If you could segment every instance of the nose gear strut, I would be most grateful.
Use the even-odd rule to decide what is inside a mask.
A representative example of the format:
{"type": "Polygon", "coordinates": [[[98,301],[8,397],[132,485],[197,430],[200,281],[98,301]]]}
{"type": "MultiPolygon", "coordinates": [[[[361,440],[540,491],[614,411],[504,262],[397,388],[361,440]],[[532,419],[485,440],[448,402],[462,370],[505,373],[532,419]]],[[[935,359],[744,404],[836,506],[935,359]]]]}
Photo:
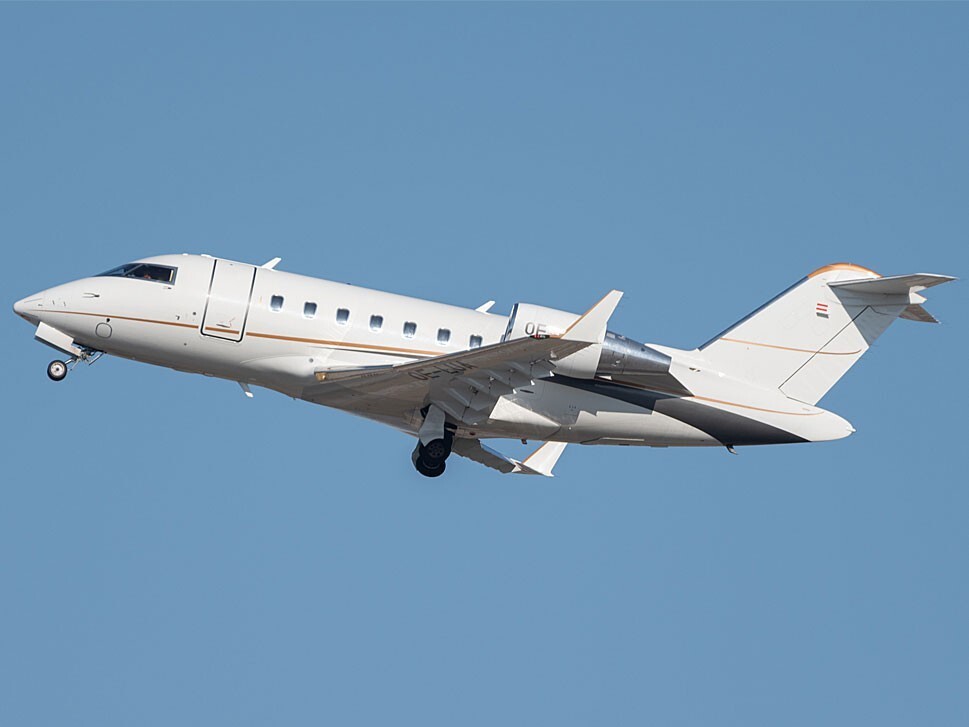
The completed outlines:
{"type": "Polygon", "coordinates": [[[87,348],[81,348],[77,356],[72,356],[68,361],[54,360],[49,363],[47,369],[47,374],[50,379],[55,382],[62,381],[73,368],[81,361],[89,365],[93,364],[96,361],[103,355],[103,351],[87,348]]]}

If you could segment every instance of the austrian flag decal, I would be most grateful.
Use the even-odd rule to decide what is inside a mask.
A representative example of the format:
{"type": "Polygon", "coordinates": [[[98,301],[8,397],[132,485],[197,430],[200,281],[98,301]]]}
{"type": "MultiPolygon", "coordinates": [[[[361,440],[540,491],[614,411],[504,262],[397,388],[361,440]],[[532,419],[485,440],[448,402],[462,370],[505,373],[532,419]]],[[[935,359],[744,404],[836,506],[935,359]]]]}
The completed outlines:
{"type": "Polygon", "coordinates": [[[828,318],[828,304],[819,302],[816,305],[816,315],[820,317],[828,318]]]}

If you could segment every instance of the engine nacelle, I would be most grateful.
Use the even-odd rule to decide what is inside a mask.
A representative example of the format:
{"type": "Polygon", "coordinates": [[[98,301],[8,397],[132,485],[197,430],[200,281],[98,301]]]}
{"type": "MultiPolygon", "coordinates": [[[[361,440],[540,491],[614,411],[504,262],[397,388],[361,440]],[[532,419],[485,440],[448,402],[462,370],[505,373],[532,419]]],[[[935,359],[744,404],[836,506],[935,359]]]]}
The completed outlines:
{"type": "MultiPolygon", "coordinates": [[[[518,339],[524,337],[539,337],[560,336],[581,317],[573,313],[526,303],[517,303],[510,314],[503,341],[518,339]]],[[[566,357],[554,361],[555,373],[578,378],[594,378],[598,367],[601,345],[595,344],[566,357]]]]}
{"type": "MultiPolygon", "coordinates": [[[[606,376],[629,380],[662,380],[669,375],[671,360],[669,356],[627,337],[608,331],[602,344],[591,345],[581,351],[554,362],[555,373],[578,378],[593,378],[597,376],[606,376]]],[[[580,317],[574,313],[526,303],[517,303],[512,310],[502,340],[507,341],[527,337],[561,336],[580,317]]]]}
{"type": "Polygon", "coordinates": [[[670,372],[671,357],[634,340],[612,332],[607,332],[603,345],[597,369],[597,375],[607,375],[621,378],[626,377],[664,375],[670,372]]]}
{"type": "Polygon", "coordinates": [[[509,317],[507,326],[502,340],[507,341],[527,337],[542,337],[562,335],[580,316],[564,311],[526,303],[516,303],[509,317]]]}
{"type": "MultiPolygon", "coordinates": [[[[577,314],[526,303],[517,303],[510,314],[503,341],[518,339],[524,337],[533,337],[542,338],[552,336],[561,336],[574,323],[580,318],[577,314]]],[[[599,344],[588,347],[564,358],[554,361],[555,373],[578,378],[594,378],[600,355],[599,344]]]]}

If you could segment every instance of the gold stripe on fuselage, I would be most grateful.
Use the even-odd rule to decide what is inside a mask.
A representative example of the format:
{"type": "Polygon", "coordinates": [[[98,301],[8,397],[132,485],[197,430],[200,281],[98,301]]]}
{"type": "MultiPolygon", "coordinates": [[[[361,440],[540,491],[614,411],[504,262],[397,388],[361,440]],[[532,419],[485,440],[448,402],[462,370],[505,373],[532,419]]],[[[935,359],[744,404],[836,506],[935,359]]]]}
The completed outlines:
{"type": "Polygon", "coordinates": [[[165,321],[110,314],[69,311],[50,309],[44,309],[44,313],[53,313],[71,315],[76,315],[103,318],[107,320],[114,319],[148,323],[187,328],[198,328],[193,324],[188,324],[177,322],[165,321]]]}
{"type": "Polygon", "coordinates": [[[436,356],[448,353],[447,351],[439,352],[404,348],[400,347],[374,345],[345,341],[338,341],[278,335],[265,333],[250,332],[245,335],[252,337],[324,345],[336,348],[346,348],[372,351],[378,353],[396,353],[426,356],[436,356]]]}
{"type": "MultiPolygon", "coordinates": [[[[444,354],[438,352],[387,346],[378,346],[352,342],[297,337],[255,332],[250,332],[245,335],[257,338],[316,344],[342,349],[376,353],[397,353],[431,357],[444,354]]],[[[109,319],[115,319],[187,328],[198,329],[196,325],[183,323],[125,316],[73,311],[47,311],[63,314],[88,316],[109,319]]],[[[699,396],[693,396],[688,398],[758,411],[795,416],[816,416],[823,412],[798,413],[769,409],[699,396]]],[[[662,391],[655,387],[650,388],[610,381],[606,379],[597,379],[602,381],[632,388],[653,391],[662,391]]],[[[233,330],[206,327],[207,330],[229,333],[239,333],[233,330]]]]}
{"type": "Polygon", "coordinates": [[[815,351],[808,349],[803,349],[776,345],[724,337],[717,340],[723,341],[768,348],[788,351],[813,354],[842,356],[849,355],[856,355],[862,353],[861,349],[854,351],[839,352],[823,351],[815,351]]]}
{"type": "MultiPolygon", "coordinates": [[[[349,341],[339,341],[289,336],[274,334],[254,332],[246,332],[245,337],[260,338],[322,345],[340,349],[369,351],[375,353],[396,353],[427,357],[442,355],[448,351],[432,351],[358,343],[349,341]]],[[[194,329],[198,330],[198,325],[167,321],[110,314],[60,310],[45,310],[45,311],[59,314],[84,316],[100,318],[107,320],[114,319],[194,329]]],[[[208,331],[230,334],[240,334],[238,330],[206,326],[204,331],[208,331]]]]}

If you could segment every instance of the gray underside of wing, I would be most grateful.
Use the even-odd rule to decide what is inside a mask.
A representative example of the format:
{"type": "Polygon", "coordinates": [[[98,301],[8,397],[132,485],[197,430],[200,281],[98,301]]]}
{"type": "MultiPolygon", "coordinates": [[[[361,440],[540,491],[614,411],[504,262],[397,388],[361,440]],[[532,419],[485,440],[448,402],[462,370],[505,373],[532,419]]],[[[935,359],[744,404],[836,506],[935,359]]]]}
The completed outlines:
{"type": "Polygon", "coordinates": [[[452,452],[505,474],[514,473],[516,466],[515,462],[483,444],[479,440],[458,438],[453,441],[452,452]]]}
{"type": "Polygon", "coordinates": [[[318,372],[316,381],[304,387],[301,398],[324,405],[356,410],[362,413],[375,412],[389,414],[411,410],[434,402],[454,420],[468,424],[475,424],[487,419],[499,398],[550,374],[554,367],[553,363],[588,346],[586,342],[549,338],[541,339],[524,338],[401,365],[318,372]]]}
{"type": "Polygon", "coordinates": [[[545,477],[553,477],[553,469],[567,446],[565,442],[545,442],[532,454],[522,461],[507,457],[483,444],[479,440],[459,438],[454,440],[452,447],[454,453],[506,474],[538,475],[545,477]]]}

